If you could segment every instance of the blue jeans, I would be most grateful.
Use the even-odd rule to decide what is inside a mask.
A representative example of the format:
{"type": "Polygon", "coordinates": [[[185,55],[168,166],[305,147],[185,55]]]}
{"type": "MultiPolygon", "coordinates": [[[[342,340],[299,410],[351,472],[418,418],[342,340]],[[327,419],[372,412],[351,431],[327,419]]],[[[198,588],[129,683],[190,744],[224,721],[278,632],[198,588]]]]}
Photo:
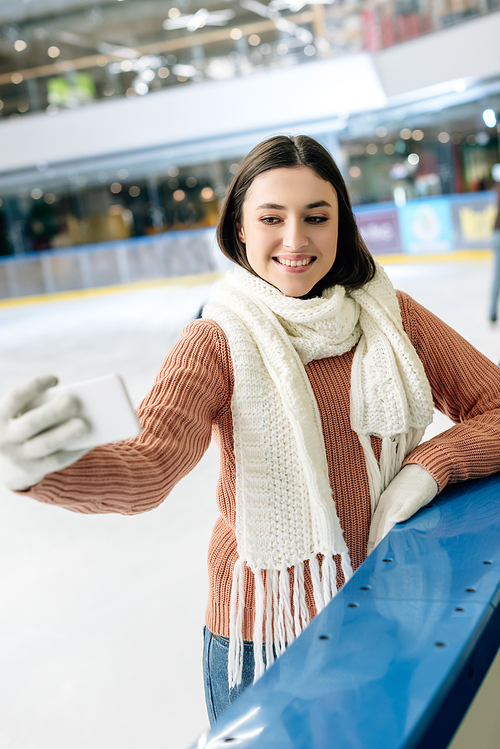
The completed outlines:
{"type": "MultiPolygon", "coordinates": [[[[253,681],[254,673],[254,650],[252,641],[244,641],[244,648],[242,678],[241,684],[230,690],[228,683],[228,660],[229,638],[212,634],[205,625],[203,632],[204,638],[203,661],[203,670],[206,705],[211,726],[212,725],[253,681]]],[[[264,665],[266,663],[265,646],[263,646],[264,665]]]]}

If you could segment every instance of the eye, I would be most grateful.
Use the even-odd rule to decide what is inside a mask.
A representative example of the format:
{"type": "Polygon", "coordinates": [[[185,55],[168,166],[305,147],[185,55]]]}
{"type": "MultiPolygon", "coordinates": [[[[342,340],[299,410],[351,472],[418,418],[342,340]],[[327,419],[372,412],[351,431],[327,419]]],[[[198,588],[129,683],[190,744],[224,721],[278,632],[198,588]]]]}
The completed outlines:
{"type": "Polygon", "coordinates": [[[270,217],[266,216],[261,218],[261,222],[267,225],[274,225],[276,224],[281,220],[277,217],[270,217]]]}
{"type": "Polygon", "coordinates": [[[327,221],[327,217],[323,216],[308,216],[306,219],[307,222],[314,225],[318,225],[323,223],[327,221]]]}

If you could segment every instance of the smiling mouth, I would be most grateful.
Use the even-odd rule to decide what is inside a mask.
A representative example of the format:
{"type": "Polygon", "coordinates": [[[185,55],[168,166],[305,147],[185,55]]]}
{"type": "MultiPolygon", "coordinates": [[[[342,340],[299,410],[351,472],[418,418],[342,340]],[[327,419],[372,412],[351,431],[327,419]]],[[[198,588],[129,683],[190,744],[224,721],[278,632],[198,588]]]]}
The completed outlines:
{"type": "Polygon", "coordinates": [[[291,260],[287,258],[274,257],[273,260],[277,263],[284,266],[293,267],[301,267],[306,266],[314,262],[316,258],[313,255],[308,257],[295,260],[291,260]]]}

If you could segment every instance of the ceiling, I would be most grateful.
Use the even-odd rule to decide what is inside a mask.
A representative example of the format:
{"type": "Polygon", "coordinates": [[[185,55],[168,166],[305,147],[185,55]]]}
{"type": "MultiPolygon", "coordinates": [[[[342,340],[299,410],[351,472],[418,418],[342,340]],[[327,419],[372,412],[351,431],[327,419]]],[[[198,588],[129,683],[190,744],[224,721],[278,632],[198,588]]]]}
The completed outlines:
{"type": "MultiPolygon", "coordinates": [[[[92,0],[0,0],[0,117],[18,117],[46,109],[49,114],[61,108],[75,107],[95,100],[119,96],[140,96],[161,88],[207,80],[230,78],[259,70],[304,63],[319,58],[345,55],[369,48],[366,29],[379,27],[381,43],[385,45],[382,26],[391,30],[390,44],[465,19],[458,13],[430,13],[428,8],[439,6],[424,0],[402,3],[397,0],[285,0],[240,0],[236,2],[221,0],[92,0]],[[407,28],[409,18],[414,26],[407,28]]],[[[500,0],[468,0],[468,17],[486,6],[489,11],[500,6],[500,0]]]]}
{"type": "MultiPolygon", "coordinates": [[[[340,12],[332,0],[314,0],[307,4],[299,0],[272,0],[268,3],[257,0],[242,0],[238,2],[179,0],[174,4],[159,0],[103,0],[84,3],[78,0],[0,0],[0,116],[18,116],[56,106],[77,106],[88,101],[107,97],[143,95],[153,90],[183,83],[230,78],[267,67],[294,64],[333,54],[334,48],[328,41],[331,25],[340,12]]],[[[360,47],[359,38],[351,52],[360,47]]]]}

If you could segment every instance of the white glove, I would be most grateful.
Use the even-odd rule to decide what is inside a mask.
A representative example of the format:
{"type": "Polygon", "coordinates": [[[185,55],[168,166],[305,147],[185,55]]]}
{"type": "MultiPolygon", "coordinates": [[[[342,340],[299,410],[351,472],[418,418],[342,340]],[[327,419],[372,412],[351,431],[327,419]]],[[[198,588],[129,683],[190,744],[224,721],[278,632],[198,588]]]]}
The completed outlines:
{"type": "Polygon", "coordinates": [[[57,378],[52,375],[45,375],[15,386],[0,401],[0,443],[1,473],[4,484],[11,490],[25,490],[37,483],[47,474],[62,469],[79,459],[87,450],[64,451],[64,447],[76,438],[84,436],[90,432],[90,427],[80,416],[81,409],[78,399],[72,395],[63,394],[40,406],[33,405],[37,398],[47,389],[57,384],[57,378]]]}
{"type": "Polygon", "coordinates": [[[432,475],[418,464],[408,464],[398,473],[381,495],[380,499],[371,521],[368,545],[368,553],[369,555],[396,523],[402,522],[410,518],[420,509],[429,503],[436,495],[438,491],[438,486],[432,475]]]}

